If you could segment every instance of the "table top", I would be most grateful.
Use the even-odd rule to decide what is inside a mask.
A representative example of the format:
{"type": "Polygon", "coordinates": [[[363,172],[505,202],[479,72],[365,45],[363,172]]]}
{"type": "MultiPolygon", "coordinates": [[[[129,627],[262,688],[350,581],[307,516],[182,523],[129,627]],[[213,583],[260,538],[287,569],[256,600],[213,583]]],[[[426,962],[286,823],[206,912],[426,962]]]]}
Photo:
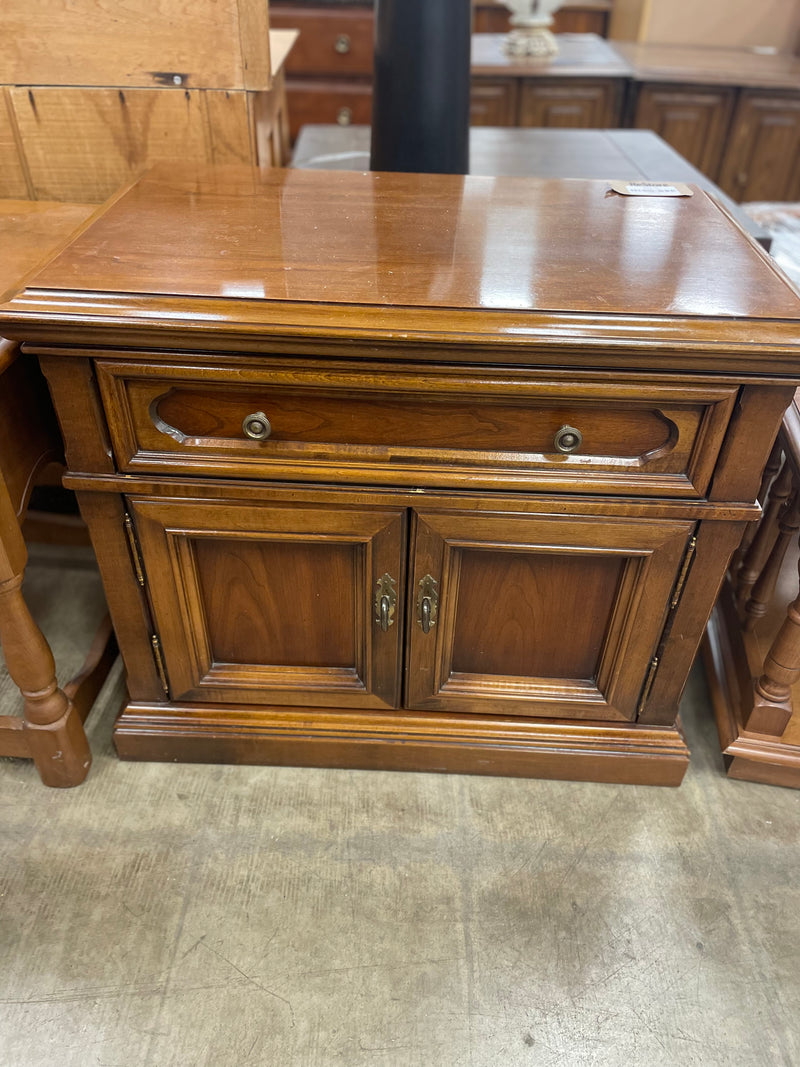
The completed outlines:
{"type": "MultiPolygon", "coordinates": [[[[470,174],[491,176],[530,176],[542,178],[635,179],[696,183],[719,199],[745,229],[768,248],[769,234],[741,210],[735,202],[654,132],[646,130],[588,130],[473,127],[470,131],[470,174]]],[[[295,146],[292,166],[304,169],[369,170],[370,128],[365,126],[310,125],[303,128],[295,146]]]]}
{"type": "Polygon", "coordinates": [[[0,300],[20,286],[25,276],[51,256],[81,224],[97,210],[93,205],[20,200],[0,200],[0,300]]]}
{"type": "Polygon", "coordinates": [[[767,257],[701,189],[688,198],[621,196],[604,181],[374,173],[160,165],[112,203],[0,311],[0,333],[34,343],[150,348],[157,350],[265,352],[283,350],[370,355],[399,342],[405,359],[448,359],[480,364],[557,365],[743,375],[800,375],[800,296],[767,257]]]}
{"type": "Polygon", "coordinates": [[[507,34],[478,33],[472,35],[472,48],[471,69],[473,75],[540,77],[604,77],[623,78],[630,77],[632,72],[630,65],[608,41],[598,35],[589,33],[556,35],[560,50],[555,57],[535,58],[510,57],[504,50],[507,34]]]}
{"type": "Polygon", "coordinates": [[[648,44],[614,41],[613,46],[622,59],[629,63],[636,81],[728,85],[746,87],[800,90],[800,58],[789,54],[765,52],[749,49],[737,49],[648,44]]]}
{"type": "MultiPolygon", "coordinates": [[[[6,299],[24,284],[25,277],[45,262],[97,208],[89,205],[12,200],[0,200],[0,300],[6,299]]],[[[4,371],[13,358],[17,346],[0,336],[0,374],[4,371]]]]}

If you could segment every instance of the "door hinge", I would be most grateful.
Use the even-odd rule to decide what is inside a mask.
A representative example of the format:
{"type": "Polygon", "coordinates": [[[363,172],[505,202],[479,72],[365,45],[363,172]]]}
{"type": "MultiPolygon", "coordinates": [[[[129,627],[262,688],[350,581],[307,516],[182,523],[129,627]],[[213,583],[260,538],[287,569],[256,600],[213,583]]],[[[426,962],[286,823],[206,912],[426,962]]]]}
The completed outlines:
{"type": "Polygon", "coordinates": [[[659,661],[659,657],[655,656],[651,661],[637,709],[637,715],[641,714],[649,697],[655,678],[658,669],[659,661]]]}
{"type": "Polygon", "coordinates": [[[126,511],[124,514],[124,527],[137,580],[141,587],[145,586],[145,580],[143,564],[132,520],[130,514],[126,511]]]}
{"type": "Polygon", "coordinates": [[[697,542],[697,537],[695,534],[690,540],[685,553],[677,580],[670,603],[670,609],[673,610],[678,606],[684,589],[696,550],[697,542]]]}
{"type": "Polygon", "coordinates": [[[169,696],[169,686],[161,648],[159,636],[155,633],[151,635],[151,643],[153,655],[156,667],[165,695],[169,696]]]}

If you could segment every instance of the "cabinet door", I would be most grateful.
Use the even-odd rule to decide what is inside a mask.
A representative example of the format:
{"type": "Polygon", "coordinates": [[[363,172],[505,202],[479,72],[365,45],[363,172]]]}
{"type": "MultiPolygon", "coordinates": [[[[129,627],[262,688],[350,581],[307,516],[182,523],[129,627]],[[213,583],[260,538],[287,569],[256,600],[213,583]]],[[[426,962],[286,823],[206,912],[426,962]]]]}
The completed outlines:
{"type": "Polygon", "coordinates": [[[729,89],[666,85],[643,85],[639,90],[634,123],[634,127],[653,130],[689,161],[714,181],[717,176],[733,109],[734,91],[729,89]]]}
{"type": "Polygon", "coordinates": [[[410,648],[406,691],[409,707],[429,710],[597,720],[633,720],[666,617],[669,603],[693,526],[682,521],[543,515],[520,516],[460,514],[422,511],[416,516],[409,607],[410,648]]]}
{"type": "Polygon", "coordinates": [[[519,126],[526,127],[576,128],[601,128],[619,125],[620,121],[622,86],[622,80],[566,79],[535,79],[525,80],[522,84],[519,126]]]}
{"type": "Polygon", "coordinates": [[[517,83],[512,79],[495,79],[473,78],[471,83],[470,106],[470,125],[495,127],[512,126],[516,125],[516,109],[517,83]]]}
{"type": "Polygon", "coordinates": [[[163,500],[132,498],[128,502],[141,552],[155,626],[158,632],[172,700],[369,708],[395,707],[399,698],[406,517],[404,509],[358,509],[318,507],[302,502],[254,504],[220,500],[163,500]],[[380,619],[381,596],[385,596],[383,624],[380,619]]]}
{"type": "Polygon", "coordinates": [[[740,201],[767,200],[792,200],[800,198],[800,96],[758,92],[744,92],[738,106],[720,178],[720,185],[728,194],[740,201]]]}

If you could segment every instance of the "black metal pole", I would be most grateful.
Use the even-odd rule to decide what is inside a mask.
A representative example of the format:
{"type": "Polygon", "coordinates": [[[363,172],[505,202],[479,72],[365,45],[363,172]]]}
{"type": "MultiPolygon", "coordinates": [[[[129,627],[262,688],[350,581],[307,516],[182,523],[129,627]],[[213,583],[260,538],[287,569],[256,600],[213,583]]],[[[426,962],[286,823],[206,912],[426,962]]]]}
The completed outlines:
{"type": "Polygon", "coordinates": [[[376,0],[375,19],[375,59],[371,161],[371,170],[464,174],[468,172],[471,9],[470,0],[376,0]]]}

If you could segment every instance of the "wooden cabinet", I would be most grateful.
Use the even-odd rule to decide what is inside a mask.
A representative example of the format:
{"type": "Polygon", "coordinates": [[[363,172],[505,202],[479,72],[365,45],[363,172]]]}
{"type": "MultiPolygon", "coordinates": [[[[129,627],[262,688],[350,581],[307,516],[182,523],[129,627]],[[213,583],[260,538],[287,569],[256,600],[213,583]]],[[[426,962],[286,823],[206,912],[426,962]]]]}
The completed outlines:
{"type": "Polygon", "coordinates": [[[573,82],[543,79],[527,80],[522,83],[519,121],[518,125],[526,127],[577,128],[602,128],[617,125],[621,109],[622,87],[618,81],[585,79],[573,82]]]}
{"type": "Polygon", "coordinates": [[[519,87],[515,79],[482,79],[473,81],[471,88],[470,111],[470,126],[508,127],[517,125],[519,87]]]}
{"type": "Polygon", "coordinates": [[[718,88],[698,86],[654,85],[647,84],[641,87],[636,98],[634,125],[638,128],[650,129],[657,133],[691,163],[713,180],[717,179],[735,102],[735,91],[731,88],[718,88]]]}
{"type": "Polygon", "coordinates": [[[691,48],[663,45],[639,45],[618,41],[613,46],[632,68],[628,119],[641,128],[651,128],[738,201],[793,199],[800,195],[800,171],[797,164],[800,148],[800,59],[790,54],[762,54],[742,49],[691,48]]]}
{"type": "Polygon", "coordinates": [[[270,25],[274,28],[291,28],[300,30],[299,38],[286,64],[287,88],[291,138],[295,139],[302,126],[309,124],[369,124],[371,120],[374,22],[371,6],[361,5],[317,5],[277,3],[270,5],[270,25]]]}
{"type": "Polygon", "coordinates": [[[262,762],[436,770],[678,784],[689,756],[677,719],[678,701],[728,561],[748,520],[778,422],[800,376],[797,295],[705,195],[659,201],[609,196],[607,183],[305,171],[179,171],[174,168],[147,177],[111,207],[0,313],[0,324],[42,360],[65,436],[69,477],[91,531],[126,666],[129,697],[114,730],[124,758],[262,762]]]}
{"type": "Polygon", "coordinates": [[[800,95],[750,90],[742,93],[737,109],[719,181],[723,189],[738,201],[779,200],[795,200],[800,198],[800,95]]]}

